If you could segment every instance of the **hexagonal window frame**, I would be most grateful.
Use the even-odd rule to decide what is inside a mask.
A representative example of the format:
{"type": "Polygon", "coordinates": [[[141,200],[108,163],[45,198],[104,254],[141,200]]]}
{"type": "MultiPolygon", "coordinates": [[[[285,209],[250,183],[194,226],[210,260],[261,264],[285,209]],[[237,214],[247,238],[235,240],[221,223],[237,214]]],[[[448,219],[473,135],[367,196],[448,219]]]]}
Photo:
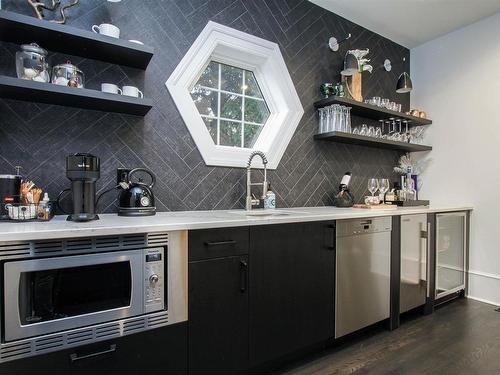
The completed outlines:
{"type": "MultiPolygon", "coordinates": [[[[169,78],[165,83],[206,164],[212,166],[237,167],[246,167],[250,153],[258,149],[266,153],[268,160],[268,168],[276,169],[304,113],[303,108],[279,48],[277,44],[214,22],[210,21],[203,30],[169,78]],[[270,114],[253,148],[244,148],[216,145],[213,140],[191,96],[191,91],[211,60],[253,72],[269,109],[270,114]]],[[[255,158],[255,167],[262,167],[261,162],[255,158]]]]}

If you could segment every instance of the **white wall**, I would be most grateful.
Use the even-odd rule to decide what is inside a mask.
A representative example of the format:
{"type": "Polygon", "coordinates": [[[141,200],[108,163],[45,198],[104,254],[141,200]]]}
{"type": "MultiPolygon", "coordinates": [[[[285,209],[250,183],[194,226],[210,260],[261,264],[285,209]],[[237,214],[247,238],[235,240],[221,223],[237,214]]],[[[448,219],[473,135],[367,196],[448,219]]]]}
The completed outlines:
{"type": "Polygon", "coordinates": [[[439,204],[471,204],[474,208],[471,224],[470,283],[469,296],[500,305],[500,12],[493,16],[429,42],[411,50],[411,74],[414,87],[412,94],[412,106],[426,110],[433,121],[426,134],[427,142],[433,146],[433,150],[426,157],[433,159],[422,177],[424,181],[421,196],[439,204]]]}

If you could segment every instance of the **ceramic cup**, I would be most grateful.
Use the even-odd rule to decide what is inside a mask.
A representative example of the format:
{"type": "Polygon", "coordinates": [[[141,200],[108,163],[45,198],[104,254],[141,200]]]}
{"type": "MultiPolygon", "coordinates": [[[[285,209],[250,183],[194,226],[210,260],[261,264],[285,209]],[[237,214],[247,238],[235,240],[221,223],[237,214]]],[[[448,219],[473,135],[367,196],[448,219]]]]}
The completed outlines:
{"type": "Polygon", "coordinates": [[[137,87],[131,86],[123,86],[122,91],[123,95],[128,96],[134,97],[138,97],[143,98],[143,94],[137,87]]]}
{"type": "Polygon", "coordinates": [[[98,25],[93,25],[92,27],[92,31],[99,34],[104,35],[115,38],[119,38],[120,34],[120,29],[117,27],[111,24],[102,24],[98,25]]]}
{"type": "Polygon", "coordinates": [[[102,83],[101,86],[101,91],[107,93],[118,94],[122,95],[122,91],[117,85],[109,83],[102,83]]]}

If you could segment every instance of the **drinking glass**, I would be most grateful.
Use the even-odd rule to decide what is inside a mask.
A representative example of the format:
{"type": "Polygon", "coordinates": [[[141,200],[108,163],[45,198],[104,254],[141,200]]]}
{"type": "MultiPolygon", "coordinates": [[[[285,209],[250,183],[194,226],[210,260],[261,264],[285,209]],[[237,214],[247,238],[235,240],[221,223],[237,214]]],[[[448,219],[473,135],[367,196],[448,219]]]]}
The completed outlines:
{"type": "Polygon", "coordinates": [[[366,136],[368,132],[368,128],[366,124],[363,124],[359,133],[361,135],[366,136]]]}
{"type": "Polygon", "coordinates": [[[318,110],[319,114],[319,124],[318,133],[320,134],[325,132],[325,125],[326,119],[325,108],[321,108],[318,110]]]}
{"type": "Polygon", "coordinates": [[[378,97],[376,96],[372,98],[373,102],[372,104],[377,105],[375,106],[380,106],[381,101],[381,97],[378,97]]]}
{"type": "Polygon", "coordinates": [[[359,127],[355,127],[353,130],[352,134],[359,135],[360,131],[359,127]]]}
{"type": "Polygon", "coordinates": [[[382,132],[381,128],[376,128],[375,133],[374,137],[375,136],[377,138],[382,138],[383,135],[382,132]]]}
{"type": "Polygon", "coordinates": [[[374,126],[370,126],[369,125],[368,130],[366,135],[370,137],[374,137],[375,135],[375,130],[374,126]]]}
{"type": "Polygon", "coordinates": [[[338,122],[336,131],[337,130],[343,132],[345,131],[345,107],[343,106],[339,106],[338,109],[338,122]]]}
{"type": "Polygon", "coordinates": [[[379,184],[378,179],[374,178],[370,178],[368,181],[368,189],[372,196],[373,197],[375,193],[379,188],[379,184]]]}
{"type": "Polygon", "coordinates": [[[350,113],[351,107],[345,107],[346,112],[345,115],[346,116],[345,121],[345,128],[347,133],[351,133],[352,130],[351,125],[351,115],[350,113]]]}
{"type": "Polygon", "coordinates": [[[382,98],[380,103],[380,107],[382,107],[386,108],[389,102],[389,99],[385,98],[382,98]]]}
{"type": "Polygon", "coordinates": [[[384,202],[385,198],[385,194],[389,191],[390,186],[389,184],[389,180],[385,178],[379,179],[380,202],[384,202]]]}

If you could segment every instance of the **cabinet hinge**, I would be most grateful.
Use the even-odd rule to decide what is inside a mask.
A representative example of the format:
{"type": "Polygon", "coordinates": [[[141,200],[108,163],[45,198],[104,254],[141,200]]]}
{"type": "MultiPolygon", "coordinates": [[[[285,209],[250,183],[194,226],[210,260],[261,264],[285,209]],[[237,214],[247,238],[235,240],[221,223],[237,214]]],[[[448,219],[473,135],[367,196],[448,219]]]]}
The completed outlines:
{"type": "Polygon", "coordinates": [[[421,238],[426,239],[428,238],[428,232],[426,231],[421,231],[421,235],[420,233],[421,238]]]}

